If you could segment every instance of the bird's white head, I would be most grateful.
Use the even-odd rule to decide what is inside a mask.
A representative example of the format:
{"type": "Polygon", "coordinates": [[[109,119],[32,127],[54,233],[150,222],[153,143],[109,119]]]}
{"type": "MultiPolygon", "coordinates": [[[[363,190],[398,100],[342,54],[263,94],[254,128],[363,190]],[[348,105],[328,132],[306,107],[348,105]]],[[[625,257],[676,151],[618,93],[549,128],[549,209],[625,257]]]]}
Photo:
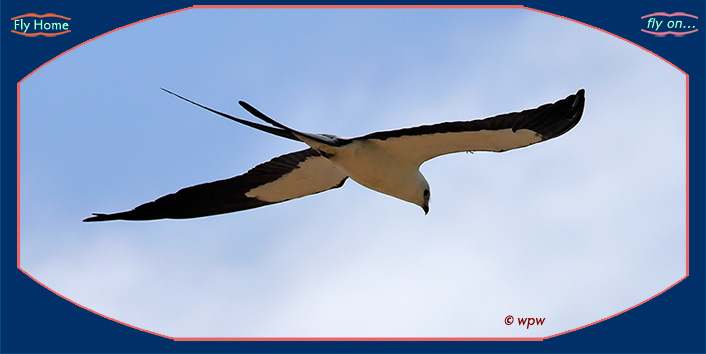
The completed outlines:
{"type": "Polygon", "coordinates": [[[429,184],[420,172],[418,175],[418,184],[417,197],[414,203],[420,206],[424,211],[426,216],[429,211],[429,203],[431,195],[429,184]]]}
{"type": "Polygon", "coordinates": [[[396,183],[394,190],[385,190],[381,192],[411,203],[417,205],[423,209],[426,215],[429,211],[429,202],[431,194],[429,184],[421,173],[417,171],[416,180],[413,176],[412,179],[407,179],[408,183],[396,183]]]}

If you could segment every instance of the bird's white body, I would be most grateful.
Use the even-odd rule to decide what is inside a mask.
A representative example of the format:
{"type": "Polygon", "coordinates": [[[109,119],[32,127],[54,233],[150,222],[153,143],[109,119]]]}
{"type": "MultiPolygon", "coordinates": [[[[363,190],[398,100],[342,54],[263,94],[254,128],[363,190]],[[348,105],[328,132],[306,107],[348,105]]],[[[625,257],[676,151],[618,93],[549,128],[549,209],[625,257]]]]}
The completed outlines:
{"type": "Polygon", "coordinates": [[[340,147],[321,146],[322,144],[306,140],[302,140],[315,149],[323,149],[332,163],[349,177],[358,183],[375,191],[392,196],[417,205],[423,208],[428,208],[428,196],[424,198],[424,190],[429,190],[429,184],[419,170],[420,163],[411,159],[393,153],[377,140],[356,140],[347,145],[340,147]]]}

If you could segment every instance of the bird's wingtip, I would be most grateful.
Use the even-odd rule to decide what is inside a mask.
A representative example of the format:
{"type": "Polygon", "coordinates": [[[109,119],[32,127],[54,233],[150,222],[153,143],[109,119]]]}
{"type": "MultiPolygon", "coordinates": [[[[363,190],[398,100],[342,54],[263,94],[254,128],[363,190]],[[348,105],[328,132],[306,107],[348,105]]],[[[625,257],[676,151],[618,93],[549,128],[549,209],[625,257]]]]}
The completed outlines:
{"type": "Polygon", "coordinates": [[[92,216],[89,217],[82,220],[84,222],[94,222],[111,220],[115,220],[117,218],[112,217],[111,214],[93,213],[92,212],[92,216]]]}
{"type": "Polygon", "coordinates": [[[582,116],[584,108],[585,102],[585,91],[583,88],[576,92],[576,97],[572,106],[573,107],[571,108],[575,110],[574,116],[573,114],[572,119],[577,120],[582,116]]]}

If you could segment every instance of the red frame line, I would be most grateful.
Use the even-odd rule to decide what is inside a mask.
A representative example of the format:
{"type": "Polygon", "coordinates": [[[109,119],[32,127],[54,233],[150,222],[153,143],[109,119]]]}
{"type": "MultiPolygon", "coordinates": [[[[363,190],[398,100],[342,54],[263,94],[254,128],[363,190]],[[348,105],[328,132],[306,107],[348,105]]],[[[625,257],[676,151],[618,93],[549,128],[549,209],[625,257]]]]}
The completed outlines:
{"type": "MultiPolygon", "coordinates": [[[[146,333],[176,341],[540,341],[576,331],[612,318],[635,308],[651,300],[677,285],[689,276],[689,75],[678,67],[651,51],[628,40],[596,27],[571,19],[539,10],[517,5],[422,5],[406,6],[384,5],[375,6],[371,5],[234,5],[230,6],[208,5],[197,5],[154,16],[129,24],[120,27],[85,41],[63,52],[34,70],[17,83],[17,251],[17,267],[21,272],[40,285],[63,299],[81,308],[104,318],[146,333]],[[100,313],[84,306],[58,293],[36,279],[20,267],[20,131],[20,86],[23,81],[54,60],[74,49],[111,33],[139,23],[195,8],[209,9],[214,8],[236,8],[240,9],[255,8],[265,9],[276,8],[349,8],[360,9],[412,8],[421,9],[444,8],[511,8],[524,9],[537,12],[570,21],[603,32],[635,46],[661,59],[683,73],[686,77],[686,231],[686,275],[662,291],[620,312],[579,327],[545,337],[369,337],[172,337],[137,327],[100,313]]],[[[65,17],[53,14],[38,15],[34,14],[26,14],[12,19],[34,15],[40,17],[53,16],[71,20],[65,17]]],[[[677,13],[670,16],[682,15],[677,13]]]]}

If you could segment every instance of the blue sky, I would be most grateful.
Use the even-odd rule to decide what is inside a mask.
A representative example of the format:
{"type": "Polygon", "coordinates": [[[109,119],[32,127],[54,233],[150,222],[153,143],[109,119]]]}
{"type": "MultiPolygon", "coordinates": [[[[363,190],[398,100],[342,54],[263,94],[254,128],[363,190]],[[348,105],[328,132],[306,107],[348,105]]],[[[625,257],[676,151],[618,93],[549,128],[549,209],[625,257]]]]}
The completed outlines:
{"type": "Polygon", "coordinates": [[[29,77],[21,84],[21,267],[45,285],[83,306],[132,325],[170,336],[440,336],[491,337],[546,336],[579,327],[633,306],[673,284],[685,275],[685,76],[671,65],[639,48],[607,34],[573,22],[523,9],[195,9],[168,15],[119,30],[66,53],[29,77]],[[535,107],[586,88],[587,103],[583,119],[572,131],[554,140],[511,152],[446,155],[421,166],[434,194],[428,217],[416,206],[366,189],[349,180],[341,189],[272,206],[227,215],[180,221],[81,223],[92,212],[119,212],[190,185],[235,176],[262,162],[305,146],[243,127],[165,94],[162,86],[211,107],[250,119],[236,102],[243,99],[283,123],[302,130],[348,136],[436,122],[473,119],[535,107]],[[528,329],[503,324],[504,316],[548,318],[542,327],[528,329]]]}

